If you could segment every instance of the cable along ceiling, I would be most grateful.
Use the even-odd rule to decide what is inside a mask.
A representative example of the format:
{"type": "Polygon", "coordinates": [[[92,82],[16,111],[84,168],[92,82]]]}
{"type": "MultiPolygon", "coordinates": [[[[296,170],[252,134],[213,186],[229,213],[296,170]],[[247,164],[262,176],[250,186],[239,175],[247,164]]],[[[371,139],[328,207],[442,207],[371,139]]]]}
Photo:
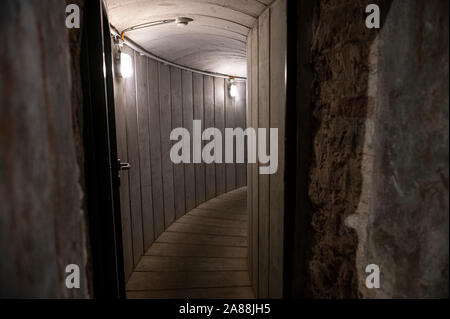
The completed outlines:
{"type": "Polygon", "coordinates": [[[121,32],[132,27],[157,21],[171,20],[183,17],[194,19],[186,26],[181,28],[179,23],[166,23],[127,32],[126,36],[148,52],[173,63],[202,71],[240,77],[246,77],[247,66],[246,57],[246,47],[247,35],[258,17],[274,0],[106,0],[109,19],[114,28],[121,32]]]}

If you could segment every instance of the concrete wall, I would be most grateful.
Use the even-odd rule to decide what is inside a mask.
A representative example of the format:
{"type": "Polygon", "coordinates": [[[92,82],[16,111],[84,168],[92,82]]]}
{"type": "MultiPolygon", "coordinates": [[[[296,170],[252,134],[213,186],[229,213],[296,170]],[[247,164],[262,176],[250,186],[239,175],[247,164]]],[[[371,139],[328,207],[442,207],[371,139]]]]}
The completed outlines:
{"type": "Polygon", "coordinates": [[[285,70],[286,64],[286,0],[278,0],[259,17],[257,23],[249,33],[247,53],[248,61],[248,85],[247,126],[255,128],[266,128],[269,134],[269,128],[278,128],[278,171],[272,175],[259,175],[259,164],[249,164],[247,172],[248,188],[249,234],[249,260],[251,280],[257,298],[281,298],[283,294],[284,192],[285,128],[286,102],[285,70]]]}
{"type": "MultiPolygon", "coordinates": [[[[4,42],[0,49],[0,253],[0,297],[55,298],[84,297],[88,296],[86,269],[85,222],[82,206],[82,193],[80,183],[80,171],[77,159],[81,141],[77,121],[73,120],[72,113],[77,114],[81,108],[77,101],[76,90],[79,80],[72,78],[68,31],[65,26],[65,2],[56,0],[40,1],[4,1],[0,16],[0,23],[4,36],[4,42]],[[69,264],[79,264],[81,272],[81,289],[68,290],[65,286],[65,267],[69,264]]],[[[70,38],[75,47],[79,44],[76,36],[70,38]]],[[[72,47],[76,59],[76,48],[72,47]]]]}
{"type": "Polygon", "coordinates": [[[202,120],[202,129],[217,126],[222,132],[224,138],[224,127],[245,129],[246,109],[245,82],[237,82],[239,94],[237,98],[231,98],[228,93],[228,84],[226,80],[187,71],[160,63],[124,46],[122,50],[133,58],[134,75],[126,79],[116,76],[115,81],[115,94],[118,150],[121,161],[130,163],[132,167],[130,171],[121,173],[121,196],[122,222],[126,279],[130,275],[144,253],[158,236],[176,220],[200,204],[221,194],[246,185],[246,164],[173,164],[170,158],[170,149],[175,142],[170,141],[170,134],[173,128],[184,127],[192,133],[192,120],[202,120]]]}

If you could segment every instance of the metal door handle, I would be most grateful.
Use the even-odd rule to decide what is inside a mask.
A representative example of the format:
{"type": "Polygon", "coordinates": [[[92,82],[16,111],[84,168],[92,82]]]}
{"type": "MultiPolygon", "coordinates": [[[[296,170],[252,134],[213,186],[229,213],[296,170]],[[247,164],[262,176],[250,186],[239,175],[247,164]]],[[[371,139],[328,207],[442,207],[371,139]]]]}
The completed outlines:
{"type": "Polygon", "coordinates": [[[127,163],[120,163],[120,170],[125,171],[129,170],[130,168],[131,170],[131,164],[127,163]]]}
{"type": "Polygon", "coordinates": [[[124,163],[120,162],[120,158],[118,161],[119,161],[119,170],[123,171],[127,171],[131,169],[131,164],[129,163],[124,163]]]}

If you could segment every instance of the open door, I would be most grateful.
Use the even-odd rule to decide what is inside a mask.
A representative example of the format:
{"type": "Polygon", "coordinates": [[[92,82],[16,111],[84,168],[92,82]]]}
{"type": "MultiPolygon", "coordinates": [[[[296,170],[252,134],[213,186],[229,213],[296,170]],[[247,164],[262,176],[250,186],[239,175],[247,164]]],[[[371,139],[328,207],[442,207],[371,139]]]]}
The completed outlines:
{"type": "Polygon", "coordinates": [[[83,77],[84,113],[85,171],[86,176],[87,200],[92,260],[93,284],[93,293],[95,298],[125,298],[120,208],[119,187],[119,164],[117,160],[117,151],[115,129],[114,98],[113,89],[113,64],[109,24],[103,2],[99,0],[85,2],[85,11],[81,58],[81,64],[83,77]]]}

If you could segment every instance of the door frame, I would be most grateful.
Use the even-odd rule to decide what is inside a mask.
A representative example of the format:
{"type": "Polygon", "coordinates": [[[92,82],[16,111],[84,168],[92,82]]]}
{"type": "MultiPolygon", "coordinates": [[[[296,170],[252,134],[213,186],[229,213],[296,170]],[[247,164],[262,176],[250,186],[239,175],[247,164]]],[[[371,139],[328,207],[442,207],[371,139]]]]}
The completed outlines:
{"type": "Polygon", "coordinates": [[[120,207],[119,184],[115,120],[113,82],[113,62],[110,29],[105,5],[102,0],[90,0],[84,2],[84,10],[83,31],[81,53],[81,68],[83,88],[83,134],[85,157],[86,200],[89,229],[89,245],[91,257],[92,285],[92,297],[97,298],[107,298],[122,299],[126,298],[123,258],[121,215],[120,207]]]}

